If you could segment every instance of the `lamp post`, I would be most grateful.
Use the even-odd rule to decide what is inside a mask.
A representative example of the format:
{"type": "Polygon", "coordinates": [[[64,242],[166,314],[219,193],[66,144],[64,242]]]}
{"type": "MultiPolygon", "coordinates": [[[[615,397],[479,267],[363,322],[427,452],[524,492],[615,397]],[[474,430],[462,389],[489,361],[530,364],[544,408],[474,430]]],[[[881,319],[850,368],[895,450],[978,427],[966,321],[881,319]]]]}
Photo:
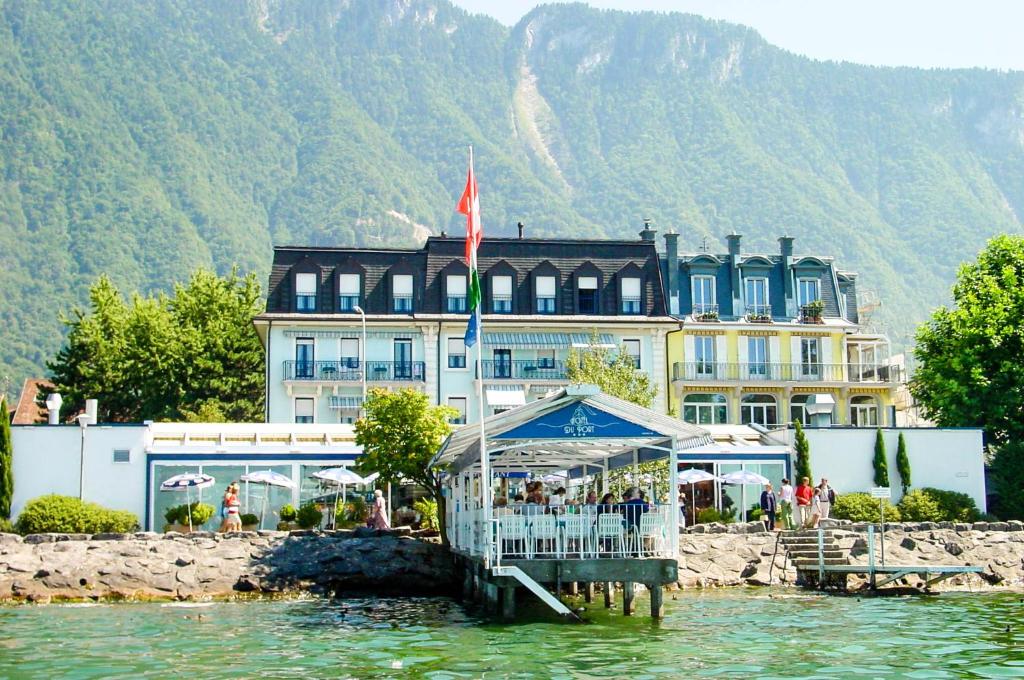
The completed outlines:
{"type": "Polygon", "coordinates": [[[358,304],[352,309],[361,316],[362,338],[360,348],[361,386],[362,400],[360,406],[360,411],[361,417],[365,417],[366,383],[366,344],[367,336],[365,311],[358,304]]]}
{"type": "Polygon", "coordinates": [[[79,499],[84,501],[84,475],[85,453],[86,430],[91,420],[88,413],[82,413],[75,417],[80,427],[80,463],[79,486],[79,499]]]}

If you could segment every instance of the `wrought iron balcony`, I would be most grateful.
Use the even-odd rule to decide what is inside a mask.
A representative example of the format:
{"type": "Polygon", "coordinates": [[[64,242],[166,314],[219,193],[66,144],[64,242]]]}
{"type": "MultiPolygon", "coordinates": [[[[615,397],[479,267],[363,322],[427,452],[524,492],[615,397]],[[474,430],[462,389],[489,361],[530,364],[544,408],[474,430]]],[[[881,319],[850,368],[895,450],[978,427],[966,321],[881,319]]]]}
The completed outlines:
{"type": "Polygon", "coordinates": [[[566,362],[560,360],[548,361],[535,359],[533,360],[482,360],[481,365],[484,379],[537,380],[566,380],[566,362]]]}
{"type": "MultiPolygon", "coordinates": [[[[284,362],[283,371],[284,380],[303,380],[325,382],[358,382],[362,380],[363,372],[358,359],[354,360],[305,362],[288,360],[284,362]]],[[[421,382],[425,381],[425,363],[421,361],[416,362],[368,361],[366,365],[366,381],[421,382]]]]}
{"type": "Polygon", "coordinates": [[[465,313],[467,310],[467,297],[464,295],[460,296],[450,295],[446,297],[446,312],[451,313],[465,313]]]}
{"type": "Polygon", "coordinates": [[[772,313],[770,305],[746,305],[746,315],[747,321],[754,323],[771,323],[772,319],[772,313]]]}
{"type": "Polygon", "coordinates": [[[694,303],[692,314],[695,321],[719,321],[719,308],[718,304],[706,303],[694,303]]]}
{"type": "Polygon", "coordinates": [[[697,381],[737,381],[741,382],[754,381],[804,382],[845,382],[845,364],[799,363],[794,364],[766,362],[728,363],[701,362],[674,362],[673,367],[673,380],[690,382],[697,381]]]}
{"type": "Polygon", "coordinates": [[[641,298],[637,296],[623,296],[621,299],[621,310],[622,314],[641,314],[641,298]]]}

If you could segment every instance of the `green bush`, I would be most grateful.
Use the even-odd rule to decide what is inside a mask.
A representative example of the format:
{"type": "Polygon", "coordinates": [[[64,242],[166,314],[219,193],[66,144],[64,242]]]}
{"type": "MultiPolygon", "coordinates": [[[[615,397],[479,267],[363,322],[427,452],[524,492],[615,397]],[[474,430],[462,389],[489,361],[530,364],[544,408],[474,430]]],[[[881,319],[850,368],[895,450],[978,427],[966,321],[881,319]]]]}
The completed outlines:
{"type": "Polygon", "coordinates": [[[323,518],[322,512],[318,509],[316,505],[312,503],[308,503],[300,508],[296,515],[296,519],[300,527],[304,529],[310,529],[318,527],[321,523],[323,518]]]}
{"type": "MultiPolygon", "coordinates": [[[[857,522],[880,522],[879,499],[871,497],[868,493],[845,493],[837,497],[836,501],[832,506],[830,517],[837,519],[845,519],[857,522]]],[[[891,504],[890,500],[883,500],[885,511],[885,522],[896,522],[901,521],[901,516],[897,507],[891,504]]]]}
{"type": "Polygon", "coordinates": [[[242,514],[240,518],[241,524],[244,526],[250,526],[259,524],[259,517],[254,514],[248,513],[246,514],[242,514]]]}
{"type": "Polygon", "coordinates": [[[962,493],[926,487],[915,490],[903,497],[898,506],[905,521],[935,521],[973,522],[978,520],[980,513],[973,499],[969,496],[962,493]]]}
{"type": "Polygon", "coordinates": [[[0,533],[16,533],[15,527],[8,519],[4,518],[0,518],[0,533]]]}
{"type": "Polygon", "coordinates": [[[357,495],[348,501],[344,509],[344,514],[347,521],[361,524],[367,521],[369,514],[369,508],[364,498],[357,495]]]}
{"type": "Polygon", "coordinates": [[[732,506],[726,510],[721,512],[717,509],[713,507],[705,508],[697,513],[697,524],[718,523],[724,523],[729,524],[735,522],[737,511],[735,506],[732,506]]]}
{"type": "Polygon", "coordinates": [[[413,510],[420,515],[420,528],[435,531],[439,531],[438,507],[436,501],[422,497],[413,504],[413,510]]]}
{"type": "Polygon", "coordinates": [[[29,501],[20,514],[16,525],[18,532],[23,534],[42,533],[125,533],[138,530],[138,522],[136,516],[131,512],[110,510],[93,503],[84,502],[77,498],[57,495],[47,495],[29,501]]]}
{"type": "Polygon", "coordinates": [[[216,511],[214,506],[196,501],[190,504],[182,504],[168,509],[165,513],[165,519],[170,523],[176,523],[184,526],[188,526],[190,514],[193,528],[204,524],[212,518],[216,511]]]}
{"type": "Polygon", "coordinates": [[[290,504],[286,504],[280,508],[279,515],[282,522],[293,522],[296,520],[297,512],[294,506],[290,504]]]}
{"type": "Polygon", "coordinates": [[[179,523],[179,512],[186,506],[182,505],[177,506],[172,506],[166,509],[164,516],[166,523],[171,525],[179,523]]]}

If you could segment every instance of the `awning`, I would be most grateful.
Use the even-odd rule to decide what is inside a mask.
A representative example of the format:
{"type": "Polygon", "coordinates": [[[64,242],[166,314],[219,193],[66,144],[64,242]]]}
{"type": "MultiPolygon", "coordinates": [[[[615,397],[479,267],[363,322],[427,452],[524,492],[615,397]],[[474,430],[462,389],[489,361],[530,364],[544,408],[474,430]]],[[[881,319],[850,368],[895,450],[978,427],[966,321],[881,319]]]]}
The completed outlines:
{"type": "Polygon", "coordinates": [[[526,403],[525,392],[522,386],[494,386],[486,388],[486,399],[488,406],[495,407],[511,408],[521,406],[526,403]]]}
{"type": "Polygon", "coordinates": [[[330,409],[334,409],[338,410],[349,409],[356,410],[362,408],[363,398],[360,396],[330,396],[328,404],[330,409]]]}
{"type": "MultiPolygon", "coordinates": [[[[513,349],[565,349],[575,346],[590,346],[595,336],[587,333],[484,333],[484,344],[493,347],[513,349]]],[[[613,336],[609,334],[597,334],[597,344],[617,346],[613,336]]]]}

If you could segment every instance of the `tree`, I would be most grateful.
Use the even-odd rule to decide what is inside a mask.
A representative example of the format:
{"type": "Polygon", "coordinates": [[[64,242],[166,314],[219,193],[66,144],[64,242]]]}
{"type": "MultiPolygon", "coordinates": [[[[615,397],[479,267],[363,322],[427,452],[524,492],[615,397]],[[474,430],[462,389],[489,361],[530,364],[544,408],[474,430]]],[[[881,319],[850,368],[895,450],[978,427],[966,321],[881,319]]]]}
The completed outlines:
{"type": "Polygon", "coordinates": [[[652,385],[649,375],[645,372],[637,370],[630,355],[623,349],[614,354],[608,348],[599,346],[595,335],[590,347],[584,350],[570,349],[567,361],[567,378],[570,383],[579,384],[585,383],[596,385],[605,393],[644,407],[648,409],[657,393],[657,387],[652,385]]]}
{"type": "Polygon", "coordinates": [[[364,448],[359,461],[359,469],[363,472],[378,472],[383,483],[395,483],[402,479],[413,481],[423,487],[438,504],[438,514],[442,524],[441,537],[446,541],[444,526],[445,508],[439,471],[430,466],[430,462],[445,438],[451,431],[450,420],[458,415],[456,410],[447,406],[430,406],[428,395],[410,388],[393,391],[378,388],[371,390],[365,403],[365,416],[355,423],[356,443],[364,448]]]}
{"type": "Polygon", "coordinates": [[[794,447],[796,454],[796,465],[795,476],[796,480],[801,480],[805,477],[813,483],[813,477],[811,469],[810,456],[810,447],[803,428],[801,421],[797,420],[793,422],[795,426],[794,447]]]}
{"type": "Polygon", "coordinates": [[[8,520],[10,516],[12,498],[14,489],[13,468],[13,446],[11,436],[11,428],[6,399],[0,395],[0,519],[8,520]]]}
{"type": "Polygon", "coordinates": [[[874,485],[880,487],[889,487],[890,483],[887,465],[886,448],[881,428],[876,431],[876,438],[874,448],[874,457],[873,461],[874,475],[874,485]]]}
{"type": "Polygon", "coordinates": [[[900,431],[898,439],[898,444],[896,462],[897,468],[900,478],[902,493],[905,495],[911,485],[911,467],[906,448],[906,444],[904,434],[900,431]]]}
{"type": "Polygon", "coordinates": [[[106,421],[122,421],[195,419],[198,414],[218,415],[218,420],[262,421],[264,393],[264,352],[252,325],[252,317],[261,310],[261,292],[253,274],[242,278],[234,270],[224,278],[205,270],[197,270],[186,285],[176,285],[172,296],[143,297],[137,294],[127,303],[107,276],[101,276],[90,290],[90,310],[75,309],[64,321],[69,330],[67,342],[49,366],[55,386],[64,396],[64,417],[82,408],[85,398],[98,398],[100,418],[106,421]]]}
{"type": "Polygon", "coordinates": [[[996,450],[991,462],[991,478],[996,498],[994,510],[1002,519],[1024,519],[1024,442],[1016,441],[1001,446],[996,450]]]}

